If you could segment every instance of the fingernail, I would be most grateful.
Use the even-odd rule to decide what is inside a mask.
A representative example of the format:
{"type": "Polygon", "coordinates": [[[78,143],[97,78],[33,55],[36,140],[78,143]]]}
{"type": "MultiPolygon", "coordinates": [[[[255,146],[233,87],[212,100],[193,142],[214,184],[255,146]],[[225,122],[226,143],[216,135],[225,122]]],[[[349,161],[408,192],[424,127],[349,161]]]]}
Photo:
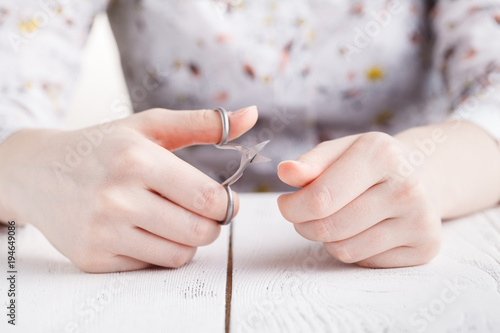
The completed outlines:
{"type": "Polygon", "coordinates": [[[230,116],[237,116],[242,115],[248,111],[253,108],[256,108],[256,106],[251,106],[249,107],[248,107],[232,112],[229,113],[230,116]]]}
{"type": "Polygon", "coordinates": [[[297,165],[301,165],[302,163],[302,162],[295,160],[285,160],[287,161],[283,161],[279,163],[278,168],[279,168],[281,164],[286,163],[293,163],[297,165]]]}

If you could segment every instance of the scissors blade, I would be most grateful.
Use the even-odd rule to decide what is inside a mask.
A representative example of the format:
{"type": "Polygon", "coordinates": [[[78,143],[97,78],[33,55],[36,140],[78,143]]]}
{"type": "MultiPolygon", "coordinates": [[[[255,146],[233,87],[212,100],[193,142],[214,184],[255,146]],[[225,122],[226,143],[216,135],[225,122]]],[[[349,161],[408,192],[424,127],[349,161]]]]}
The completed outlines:
{"type": "Polygon", "coordinates": [[[268,144],[270,140],[267,140],[256,145],[249,149],[248,159],[249,158],[250,159],[250,163],[260,163],[264,162],[271,161],[270,159],[259,154],[258,153],[268,144]]]}
{"type": "Polygon", "coordinates": [[[271,161],[271,159],[266,157],[259,154],[257,154],[251,161],[251,163],[261,163],[271,161]]]}
{"type": "Polygon", "coordinates": [[[237,145],[244,148],[248,151],[242,155],[239,168],[232,176],[222,183],[222,185],[231,185],[235,183],[243,174],[246,168],[252,163],[256,163],[268,161],[269,159],[263,156],[258,154],[259,151],[263,149],[263,148],[270,140],[260,143],[253,147],[249,149],[243,146],[237,145]]]}
{"type": "Polygon", "coordinates": [[[249,162],[258,163],[265,162],[271,160],[267,158],[258,154],[258,152],[264,148],[271,140],[267,140],[256,145],[251,148],[248,148],[240,144],[230,142],[222,145],[214,145],[220,149],[233,150],[240,151],[244,155],[248,156],[251,161],[249,162]]]}
{"type": "Polygon", "coordinates": [[[264,141],[254,146],[249,150],[254,151],[256,152],[254,153],[257,153],[261,151],[270,141],[271,140],[266,140],[268,141],[264,141]]]}

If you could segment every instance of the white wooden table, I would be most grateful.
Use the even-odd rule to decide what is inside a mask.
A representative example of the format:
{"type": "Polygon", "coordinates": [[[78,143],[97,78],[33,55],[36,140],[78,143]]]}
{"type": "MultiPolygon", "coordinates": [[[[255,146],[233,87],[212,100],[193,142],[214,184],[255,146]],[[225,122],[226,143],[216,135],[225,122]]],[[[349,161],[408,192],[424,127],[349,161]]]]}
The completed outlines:
{"type": "Polygon", "coordinates": [[[83,274],[52,247],[35,228],[17,228],[17,323],[15,327],[7,324],[6,228],[0,228],[1,264],[4,276],[0,281],[0,298],[2,306],[0,332],[225,332],[341,332],[500,332],[500,207],[444,224],[444,243],[440,255],[430,264],[412,268],[376,270],[343,264],[328,257],[319,244],[302,239],[280,215],[276,203],[277,194],[243,194],[241,198],[241,211],[231,227],[225,228],[216,243],[200,249],[191,263],[179,269],[158,269],[112,274],[83,274]]]}

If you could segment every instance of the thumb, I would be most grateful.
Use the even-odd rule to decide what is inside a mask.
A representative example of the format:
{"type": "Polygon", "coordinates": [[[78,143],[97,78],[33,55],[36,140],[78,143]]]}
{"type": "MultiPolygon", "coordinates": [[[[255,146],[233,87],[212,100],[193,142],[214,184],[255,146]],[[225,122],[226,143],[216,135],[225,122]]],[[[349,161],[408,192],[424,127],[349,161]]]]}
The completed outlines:
{"type": "Polygon", "coordinates": [[[304,187],[316,179],[342,156],[356,140],[360,135],[352,135],[335,140],[322,142],[310,151],[293,161],[283,161],[278,166],[278,176],[286,184],[296,187],[304,187]]]}
{"type": "MultiPolygon", "coordinates": [[[[151,109],[132,116],[124,120],[128,121],[128,125],[143,134],[156,143],[172,151],[189,145],[206,144],[211,144],[220,142],[222,135],[222,120],[219,112],[215,110],[181,110],[151,109]]],[[[254,126],[258,117],[258,111],[255,105],[232,112],[228,112],[229,124],[229,140],[239,137],[254,126]]]]}

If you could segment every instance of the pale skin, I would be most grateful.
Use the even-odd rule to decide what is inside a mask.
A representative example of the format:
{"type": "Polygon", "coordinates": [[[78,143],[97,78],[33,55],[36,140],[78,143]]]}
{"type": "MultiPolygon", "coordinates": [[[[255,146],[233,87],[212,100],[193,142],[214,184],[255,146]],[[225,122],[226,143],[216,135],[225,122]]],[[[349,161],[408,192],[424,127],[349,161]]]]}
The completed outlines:
{"type": "MultiPolygon", "coordinates": [[[[15,133],[0,145],[0,183],[2,188],[0,198],[0,220],[14,219],[18,223],[29,222],[39,229],[54,246],[77,266],[86,272],[106,272],[136,270],[151,266],[180,267],[194,256],[197,247],[209,244],[217,238],[221,228],[217,221],[225,218],[227,206],[227,193],[220,184],[174,155],[172,151],[187,145],[216,143],[221,140],[222,126],[219,114],[213,110],[181,111],[155,109],[146,111],[112,123],[107,127],[102,140],[78,165],[65,171],[62,178],[54,169],[53,162],[65,163],[68,146],[75,150],[82,141],[88,140],[83,131],[22,130],[15,133]]],[[[254,125],[258,116],[256,107],[249,107],[229,115],[230,130],[229,140],[238,137],[254,125]]],[[[238,198],[235,193],[235,212],[238,208],[238,198]]],[[[96,132],[97,126],[89,130],[96,132]]]]}
{"type": "MultiPolygon", "coordinates": [[[[84,271],[93,272],[125,271],[145,268],[150,266],[179,267],[193,258],[197,246],[207,245],[216,239],[221,229],[217,222],[225,216],[227,197],[225,191],[218,183],[173,155],[171,151],[187,145],[216,143],[220,140],[221,124],[219,114],[211,109],[183,112],[154,109],[112,123],[112,129],[80,164],[65,173],[62,182],[51,166],[52,161],[65,161],[66,146],[77,146],[82,139],[84,131],[20,130],[0,145],[0,185],[0,220],[28,221],[40,229],[54,246],[84,271]]],[[[465,120],[410,129],[393,137],[380,133],[366,133],[325,142],[294,161],[280,163],[278,174],[283,182],[302,189],[279,197],[278,204],[284,217],[293,223],[298,233],[310,240],[322,242],[327,252],[340,261],[371,267],[399,267],[423,264],[435,257],[441,245],[441,220],[466,214],[495,205],[500,199],[500,151],[497,143],[488,133],[465,120]],[[401,159],[407,159],[417,149],[416,140],[430,139],[437,128],[444,133],[434,151],[411,172],[402,176],[400,171],[401,159]]],[[[230,116],[230,141],[252,128],[257,119],[257,109],[250,106],[230,116]]]]}
{"type": "Polygon", "coordinates": [[[487,133],[475,125],[465,121],[457,121],[410,129],[393,137],[380,133],[367,133],[324,142],[295,161],[282,162],[278,169],[278,175],[284,182],[302,189],[294,193],[280,196],[278,202],[282,215],[293,223],[298,233],[310,240],[321,242],[330,255],[345,263],[356,263],[362,266],[378,268],[411,266],[427,263],[438,254],[441,243],[441,220],[466,214],[498,204],[500,197],[500,151],[497,142],[487,133]],[[412,172],[401,177],[400,169],[402,160],[408,159],[418,146],[415,142],[431,138],[436,130],[444,134],[435,146],[435,150],[412,172]]]}

